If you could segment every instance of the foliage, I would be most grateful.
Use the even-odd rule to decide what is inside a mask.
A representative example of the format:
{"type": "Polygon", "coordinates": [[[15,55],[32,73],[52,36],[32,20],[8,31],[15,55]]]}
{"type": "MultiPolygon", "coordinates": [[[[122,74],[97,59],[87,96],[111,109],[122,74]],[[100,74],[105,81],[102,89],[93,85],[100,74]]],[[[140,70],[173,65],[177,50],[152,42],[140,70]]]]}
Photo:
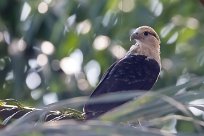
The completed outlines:
{"type": "MultiPolygon", "coordinates": [[[[26,105],[40,106],[47,110],[44,105],[56,102],[53,109],[72,108],[80,110],[85,100],[80,96],[88,96],[94,88],[102,75],[105,71],[113,62],[121,57],[129,48],[132,43],[129,40],[129,36],[133,29],[142,25],[148,25],[153,27],[160,35],[161,41],[162,72],[158,81],[151,92],[142,96],[134,101],[116,109],[99,118],[99,121],[86,122],[82,123],[71,121],[65,122],[45,123],[39,121],[38,125],[32,124],[28,125],[24,122],[31,120],[29,117],[18,120],[6,130],[2,131],[2,135],[10,135],[33,132],[32,135],[49,135],[53,131],[53,135],[57,133],[75,135],[92,135],[96,134],[107,135],[111,133],[124,135],[128,134],[133,136],[136,132],[139,135],[173,135],[172,131],[177,131],[179,135],[185,135],[189,134],[203,133],[203,114],[194,109],[196,108],[203,112],[203,100],[197,100],[203,98],[204,53],[203,52],[204,35],[203,14],[204,7],[199,1],[173,0],[149,0],[145,1],[139,0],[43,0],[36,0],[32,1],[24,0],[0,0],[0,90],[1,92],[0,99],[5,99],[12,98],[17,100],[26,105]],[[138,126],[138,120],[142,126],[138,126]],[[123,122],[120,126],[118,122],[123,122]]],[[[118,94],[118,96],[113,96],[105,97],[101,100],[114,100],[121,99],[126,96],[118,94]]],[[[40,113],[31,115],[40,118],[40,113]]],[[[4,105],[1,101],[0,105],[4,105]]]]}

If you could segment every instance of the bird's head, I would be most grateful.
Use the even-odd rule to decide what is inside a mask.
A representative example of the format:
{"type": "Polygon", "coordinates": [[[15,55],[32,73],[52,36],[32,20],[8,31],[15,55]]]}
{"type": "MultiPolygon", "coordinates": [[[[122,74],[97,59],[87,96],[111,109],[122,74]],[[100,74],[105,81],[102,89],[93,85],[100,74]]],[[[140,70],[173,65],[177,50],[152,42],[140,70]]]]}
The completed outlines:
{"type": "Polygon", "coordinates": [[[130,51],[129,49],[128,54],[144,55],[150,58],[152,58],[156,60],[159,64],[161,67],[160,56],[160,40],[158,35],[153,28],[152,28],[148,26],[142,26],[135,29],[135,30],[130,37],[131,42],[132,41],[134,40],[136,43],[135,45],[131,46],[130,51]]]}
{"type": "Polygon", "coordinates": [[[136,29],[135,30],[131,35],[130,38],[131,41],[136,41],[136,43],[142,43],[148,45],[153,45],[151,46],[158,45],[159,47],[160,43],[160,40],[158,35],[153,28],[152,28],[148,26],[142,26],[140,27],[139,27],[136,29]]]}

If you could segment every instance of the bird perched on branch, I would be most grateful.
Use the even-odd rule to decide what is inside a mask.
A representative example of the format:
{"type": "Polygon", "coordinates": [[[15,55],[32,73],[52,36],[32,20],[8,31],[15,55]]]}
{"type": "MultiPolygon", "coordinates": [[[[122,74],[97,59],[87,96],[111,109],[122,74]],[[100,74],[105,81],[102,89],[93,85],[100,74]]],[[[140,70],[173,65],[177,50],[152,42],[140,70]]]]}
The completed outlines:
{"type": "MultiPolygon", "coordinates": [[[[124,57],[112,64],[102,78],[100,82],[94,91],[89,98],[94,98],[104,94],[116,92],[129,91],[139,91],[137,90],[147,91],[151,89],[157,80],[160,72],[161,67],[160,56],[160,40],[158,34],[151,27],[147,26],[141,26],[134,31],[130,37],[131,41],[135,40],[135,45],[132,45],[127,53],[124,57]]],[[[95,118],[108,111],[132,99],[127,100],[123,100],[115,102],[111,102],[89,103],[87,102],[84,107],[84,110],[86,119],[91,119],[95,118]]]]}

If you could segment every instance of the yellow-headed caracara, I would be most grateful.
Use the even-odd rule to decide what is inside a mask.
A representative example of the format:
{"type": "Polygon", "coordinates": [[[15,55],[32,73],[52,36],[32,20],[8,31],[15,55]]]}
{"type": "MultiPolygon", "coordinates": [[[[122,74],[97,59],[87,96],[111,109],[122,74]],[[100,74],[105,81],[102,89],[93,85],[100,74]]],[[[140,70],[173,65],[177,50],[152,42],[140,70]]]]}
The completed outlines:
{"type": "MultiPolygon", "coordinates": [[[[111,66],[107,71],[102,78],[100,82],[90,97],[91,98],[97,97],[104,94],[116,92],[127,91],[141,90],[146,91],[151,89],[157,80],[161,68],[160,55],[160,40],[158,34],[151,27],[147,26],[141,26],[136,29],[130,37],[130,40],[134,40],[136,41],[135,45],[132,45],[130,49],[124,57],[113,64],[111,66]]],[[[105,103],[93,103],[89,104],[89,103],[85,104],[84,109],[86,119],[90,119],[95,118],[108,111],[130,100],[126,100],[121,101],[105,103]]]]}

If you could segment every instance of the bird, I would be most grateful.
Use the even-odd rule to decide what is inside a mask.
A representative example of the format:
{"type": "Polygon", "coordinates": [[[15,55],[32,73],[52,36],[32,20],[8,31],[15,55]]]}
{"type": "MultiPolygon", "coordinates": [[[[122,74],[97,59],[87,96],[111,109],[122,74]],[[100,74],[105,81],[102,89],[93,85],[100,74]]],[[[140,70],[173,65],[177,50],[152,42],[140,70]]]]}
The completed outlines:
{"type": "MultiPolygon", "coordinates": [[[[140,90],[145,92],[151,89],[158,79],[161,70],[160,49],[160,39],[158,35],[152,27],[148,26],[140,26],[134,30],[130,37],[130,41],[135,41],[135,44],[133,44],[123,58],[120,59],[111,65],[106,72],[102,77],[97,86],[93,92],[89,97],[90,99],[98,97],[105,94],[112,93],[132,91],[136,91],[140,90]]],[[[85,116],[85,119],[89,120],[90,119],[95,119],[101,115],[133,99],[126,99],[128,100],[123,100],[115,102],[110,102],[90,103],[88,99],[83,108],[85,116]]]]}

